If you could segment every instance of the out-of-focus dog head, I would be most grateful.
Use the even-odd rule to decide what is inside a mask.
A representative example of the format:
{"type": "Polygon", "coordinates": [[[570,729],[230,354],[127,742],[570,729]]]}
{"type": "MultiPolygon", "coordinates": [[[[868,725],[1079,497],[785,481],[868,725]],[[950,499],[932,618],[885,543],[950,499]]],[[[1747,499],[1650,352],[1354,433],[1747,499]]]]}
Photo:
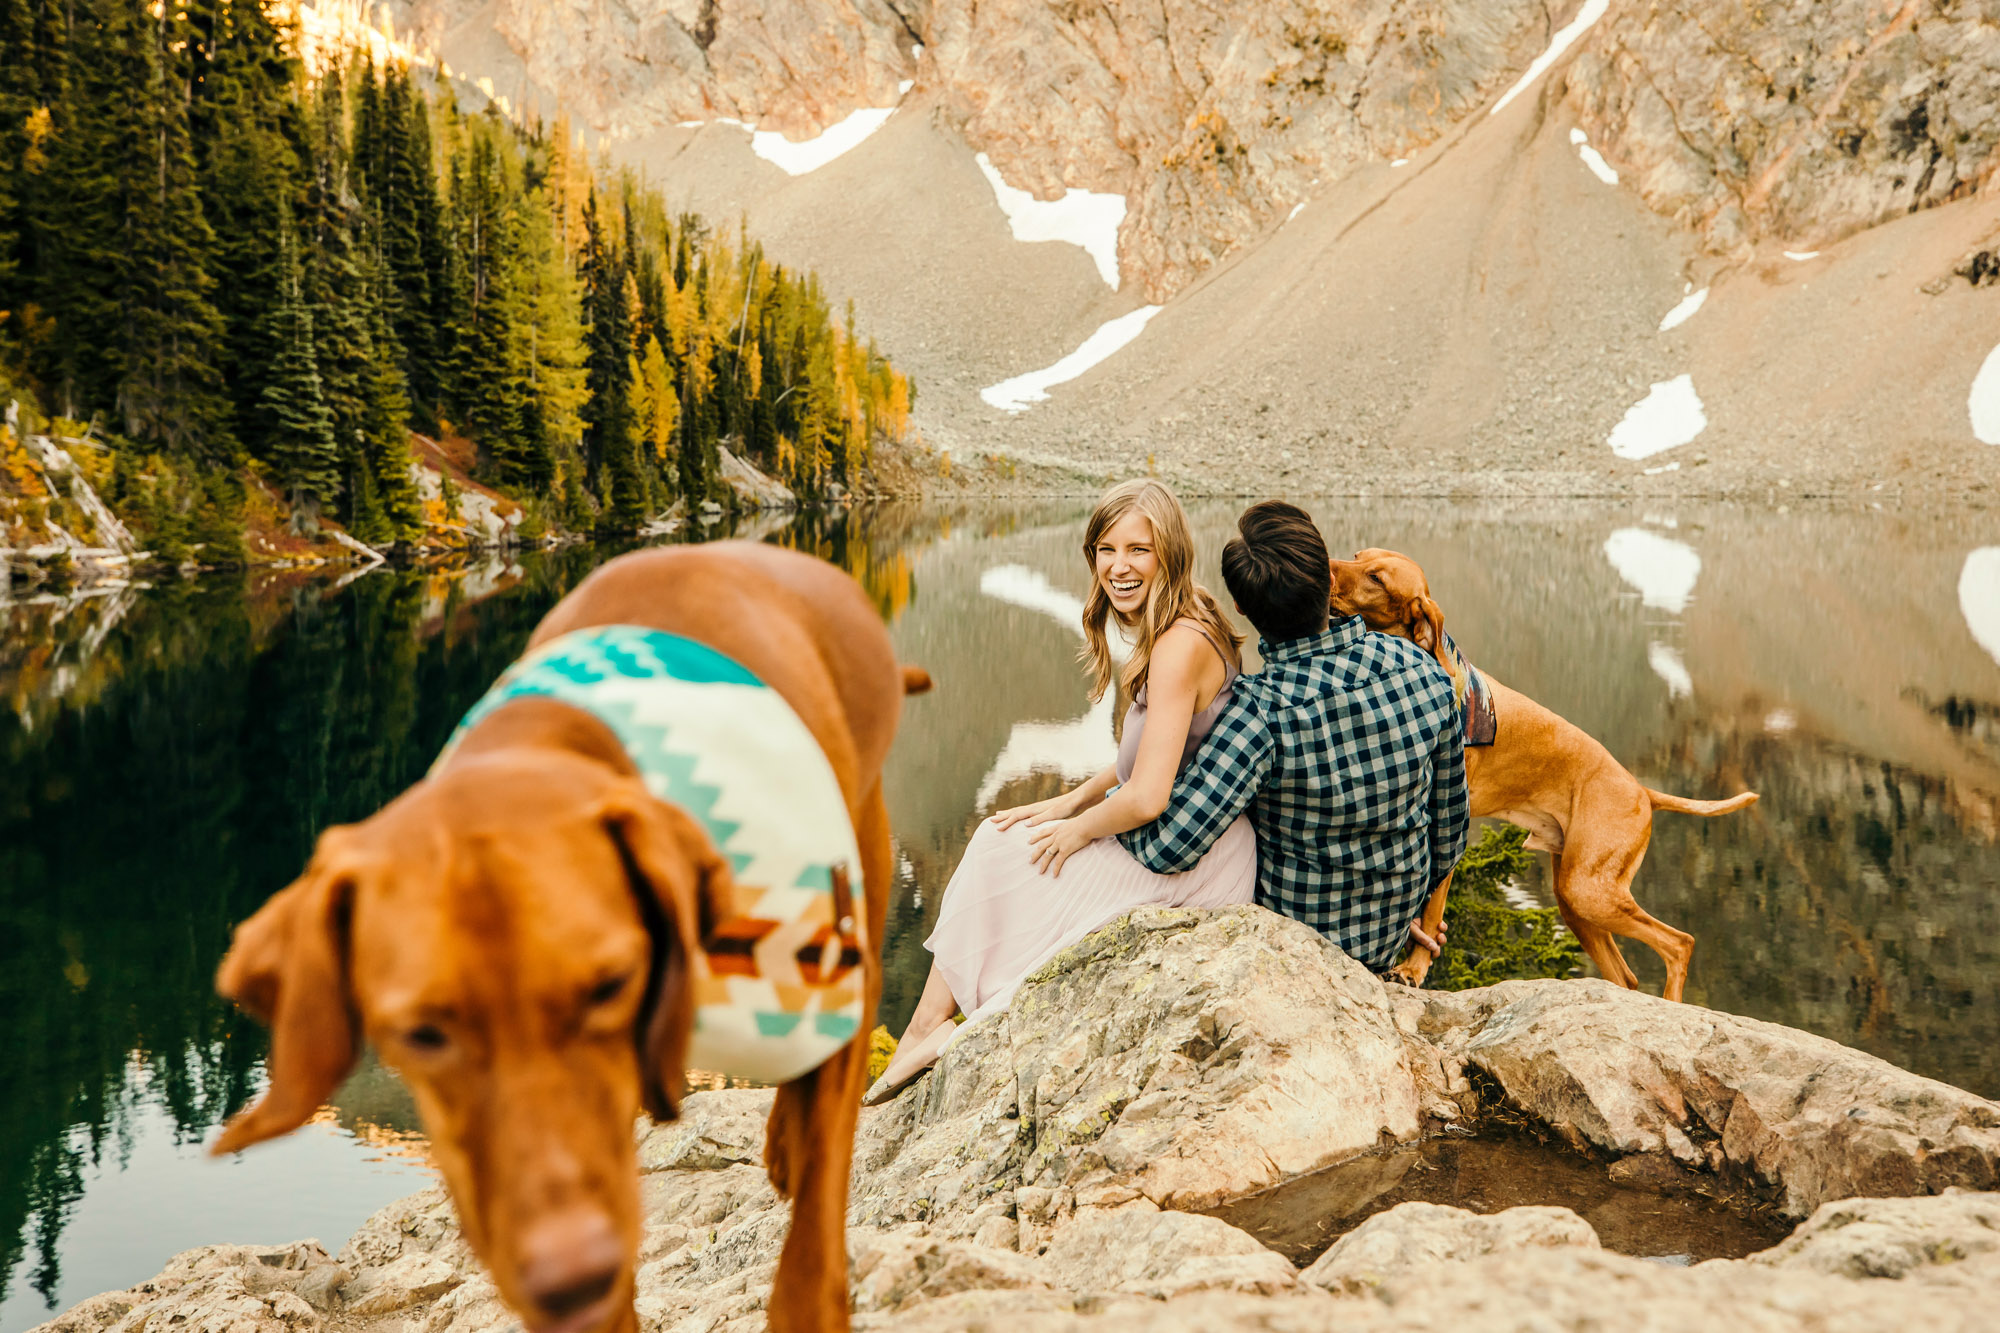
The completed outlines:
{"type": "Polygon", "coordinates": [[[1357,551],[1351,560],[1331,560],[1330,610],[1337,616],[1359,615],[1370,629],[1407,637],[1443,661],[1443,613],[1430,596],[1425,576],[1419,564],[1405,555],[1378,547],[1357,551]]]}
{"type": "Polygon", "coordinates": [[[656,800],[634,779],[561,752],[498,751],[463,757],[365,822],[326,831],[306,872],[239,927],[218,974],[218,989],[273,1029],[265,1097],[230,1122],[213,1150],[226,1153],[287,1132],[305,1122],[351,1069],[363,1036],[410,1085],[467,1237],[532,1333],[586,1333],[634,1327],[632,1302],[640,1222],[632,1125],[642,1105],[661,1118],[675,1114],[692,1018],[690,955],[728,906],[729,872],[701,827],[684,812],[656,800]]]}

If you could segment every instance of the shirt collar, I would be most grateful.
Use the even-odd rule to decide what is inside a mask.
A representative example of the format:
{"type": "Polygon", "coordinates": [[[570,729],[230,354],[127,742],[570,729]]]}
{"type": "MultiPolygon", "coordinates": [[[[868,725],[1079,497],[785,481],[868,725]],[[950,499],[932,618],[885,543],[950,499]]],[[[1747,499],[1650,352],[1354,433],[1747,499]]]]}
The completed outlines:
{"type": "Polygon", "coordinates": [[[1260,639],[1258,647],[1260,656],[1268,664],[1329,655],[1339,652],[1354,644],[1366,630],[1364,622],[1357,616],[1351,616],[1332,624],[1320,633],[1275,642],[1260,639]]]}

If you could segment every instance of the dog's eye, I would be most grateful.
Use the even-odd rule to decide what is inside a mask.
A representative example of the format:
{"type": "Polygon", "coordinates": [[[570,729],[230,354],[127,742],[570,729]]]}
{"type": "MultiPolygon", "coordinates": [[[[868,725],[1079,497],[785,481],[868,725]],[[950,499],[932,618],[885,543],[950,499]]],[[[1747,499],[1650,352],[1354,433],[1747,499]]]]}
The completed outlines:
{"type": "Polygon", "coordinates": [[[605,979],[592,988],[587,996],[587,1003],[594,1007],[607,1004],[618,998],[624,991],[630,978],[622,975],[605,979]]]}
{"type": "Polygon", "coordinates": [[[422,1024],[408,1030],[404,1035],[404,1042],[415,1050],[427,1053],[435,1053],[443,1050],[449,1043],[449,1038],[441,1028],[433,1024],[422,1024]]]}
{"type": "Polygon", "coordinates": [[[1367,576],[1379,586],[1386,588],[1386,584],[1380,571],[1378,570],[1369,570],[1367,576]]]}

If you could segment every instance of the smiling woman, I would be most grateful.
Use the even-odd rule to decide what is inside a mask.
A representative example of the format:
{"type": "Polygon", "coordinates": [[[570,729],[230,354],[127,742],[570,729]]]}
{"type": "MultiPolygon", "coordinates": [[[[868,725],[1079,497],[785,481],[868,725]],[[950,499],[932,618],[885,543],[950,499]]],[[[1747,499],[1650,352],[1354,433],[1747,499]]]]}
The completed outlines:
{"type": "Polygon", "coordinates": [[[1115,486],[1099,501],[1085,528],[1081,551],[1092,578],[1082,617],[1093,705],[1107,697],[1114,679],[1132,698],[1116,763],[1066,794],[1001,812],[978,828],[948,886],[936,929],[925,943],[936,957],[918,1005],[889,1065],[865,1096],[868,1104],[884,1102],[937,1058],[957,1035],[953,1016],[963,1014],[969,1026],[1006,1006],[1022,979],[1054,954],[1122,914],[1146,904],[1215,907],[1251,901],[1256,877],[1255,842],[1247,818],[1238,818],[1200,863],[1182,875],[1162,876],[1142,867],[1114,837],[1149,822],[1165,809],[1175,775],[1226,706],[1241,665],[1241,639],[1208,592],[1193,580],[1194,544],[1182,505],[1162,483],[1144,478],[1115,486]],[[1131,641],[1128,653],[1114,654],[1111,634],[1131,641]]]}

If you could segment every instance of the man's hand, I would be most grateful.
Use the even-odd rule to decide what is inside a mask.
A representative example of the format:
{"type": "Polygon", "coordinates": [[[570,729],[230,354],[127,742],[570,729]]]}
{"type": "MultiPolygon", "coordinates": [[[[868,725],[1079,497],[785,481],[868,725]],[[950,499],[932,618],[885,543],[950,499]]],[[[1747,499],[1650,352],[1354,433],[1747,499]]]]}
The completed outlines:
{"type": "Polygon", "coordinates": [[[1445,944],[1449,923],[1441,920],[1435,939],[1422,929],[1422,917],[1411,923],[1410,934],[1413,941],[1419,946],[1427,950],[1434,959],[1440,955],[1445,944]]]}

